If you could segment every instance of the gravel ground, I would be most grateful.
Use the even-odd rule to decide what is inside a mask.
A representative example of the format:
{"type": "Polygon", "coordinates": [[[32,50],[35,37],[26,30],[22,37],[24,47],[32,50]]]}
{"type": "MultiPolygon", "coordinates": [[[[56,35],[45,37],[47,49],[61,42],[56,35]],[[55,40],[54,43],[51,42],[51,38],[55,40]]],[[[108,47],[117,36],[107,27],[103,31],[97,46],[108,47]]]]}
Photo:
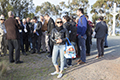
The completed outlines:
{"type": "MultiPolygon", "coordinates": [[[[91,47],[91,56],[87,57],[87,59],[86,64],[81,65],[77,66],[75,60],[73,60],[73,66],[65,70],[64,71],[64,76],[60,79],[56,79],[57,75],[53,76],[49,75],[50,73],[55,71],[55,70],[52,63],[51,59],[46,58],[46,55],[48,54],[44,53],[39,55],[40,54],[33,54],[27,53],[30,55],[26,56],[21,55],[21,60],[25,61],[24,62],[23,64],[19,64],[17,65],[13,63],[13,64],[8,63],[8,66],[10,69],[4,76],[0,77],[0,80],[120,80],[120,41],[120,36],[115,36],[117,37],[108,37],[108,41],[109,47],[107,48],[105,48],[105,54],[103,58],[99,59],[95,59],[96,55],[97,57],[96,41],[97,40],[93,39],[93,43],[91,47]]],[[[8,56],[0,58],[1,61],[6,60],[7,63],[8,61],[8,56]]]]}
{"type": "MultiPolygon", "coordinates": [[[[88,63],[81,65],[77,66],[73,66],[73,67],[67,70],[66,70],[65,74],[62,79],[63,80],[120,80],[120,36],[115,36],[117,37],[108,37],[108,43],[109,47],[104,49],[105,50],[105,54],[103,58],[99,59],[95,59],[96,55],[97,57],[96,43],[96,39],[93,39],[93,43],[91,47],[92,48],[91,51],[91,56],[87,57],[87,61],[86,62],[88,63]]],[[[58,79],[53,79],[56,80],[58,79]]]]}

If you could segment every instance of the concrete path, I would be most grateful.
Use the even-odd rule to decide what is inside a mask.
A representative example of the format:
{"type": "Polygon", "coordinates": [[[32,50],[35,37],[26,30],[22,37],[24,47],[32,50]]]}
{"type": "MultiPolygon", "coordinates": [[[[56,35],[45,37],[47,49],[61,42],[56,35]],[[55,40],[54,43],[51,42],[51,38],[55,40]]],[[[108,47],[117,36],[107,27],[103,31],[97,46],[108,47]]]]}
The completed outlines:
{"type": "MultiPolygon", "coordinates": [[[[87,57],[87,61],[86,62],[88,63],[81,65],[77,66],[74,59],[73,64],[74,66],[72,67],[67,69],[64,74],[63,78],[60,79],[63,80],[120,80],[120,36],[115,36],[117,37],[108,37],[108,43],[109,47],[107,48],[105,48],[105,54],[103,58],[99,59],[95,59],[95,58],[97,55],[96,43],[96,39],[93,39],[93,45],[91,46],[92,48],[91,52],[91,56],[87,57]]],[[[56,80],[58,79],[53,79],[56,80]]]]}

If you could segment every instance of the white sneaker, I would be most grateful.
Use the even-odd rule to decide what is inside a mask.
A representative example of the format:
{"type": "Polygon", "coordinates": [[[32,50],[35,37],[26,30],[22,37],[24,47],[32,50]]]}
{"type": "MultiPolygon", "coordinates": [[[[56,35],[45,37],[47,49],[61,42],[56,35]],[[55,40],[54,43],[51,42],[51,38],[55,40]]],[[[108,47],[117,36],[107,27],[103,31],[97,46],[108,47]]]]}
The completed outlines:
{"type": "Polygon", "coordinates": [[[63,75],[64,74],[60,73],[59,74],[57,77],[57,78],[61,78],[63,75]]]}
{"type": "Polygon", "coordinates": [[[51,75],[59,74],[59,72],[58,72],[54,71],[56,72],[51,73],[51,75]]]}
{"type": "Polygon", "coordinates": [[[67,69],[67,67],[64,67],[64,69],[67,69]]]}

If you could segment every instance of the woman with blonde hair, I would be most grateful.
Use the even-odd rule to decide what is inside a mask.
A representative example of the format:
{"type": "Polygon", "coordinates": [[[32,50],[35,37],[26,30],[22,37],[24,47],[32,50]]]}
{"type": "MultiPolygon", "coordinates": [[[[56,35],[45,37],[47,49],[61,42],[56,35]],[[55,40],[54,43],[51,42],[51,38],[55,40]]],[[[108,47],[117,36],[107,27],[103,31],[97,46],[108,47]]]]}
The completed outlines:
{"type": "Polygon", "coordinates": [[[57,18],[55,22],[56,27],[52,30],[51,36],[50,40],[51,39],[54,44],[52,56],[52,61],[54,66],[56,70],[55,72],[51,73],[51,75],[53,75],[58,74],[57,78],[61,78],[63,74],[62,73],[63,69],[64,71],[64,55],[65,41],[67,40],[68,36],[68,31],[64,28],[63,27],[63,23],[61,18],[57,18]],[[59,72],[59,67],[57,62],[58,56],[59,55],[60,56],[60,60],[61,64],[60,66],[60,70],[59,72]]]}

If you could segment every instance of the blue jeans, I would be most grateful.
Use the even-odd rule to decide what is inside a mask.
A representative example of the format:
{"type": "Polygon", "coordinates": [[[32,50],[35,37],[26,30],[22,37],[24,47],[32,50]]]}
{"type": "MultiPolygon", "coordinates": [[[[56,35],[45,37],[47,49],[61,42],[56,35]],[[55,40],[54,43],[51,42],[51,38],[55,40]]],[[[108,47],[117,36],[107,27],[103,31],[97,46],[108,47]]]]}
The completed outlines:
{"type": "Polygon", "coordinates": [[[52,61],[54,66],[57,65],[58,65],[58,64],[57,60],[59,55],[60,55],[60,60],[61,64],[60,67],[60,71],[63,71],[64,69],[64,53],[65,45],[54,45],[53,50],[52,57],[52,61]]]}
{"type": "Polygon", "coordinates": [[[85,34],[82,39],[80,34],[78,37],[78,42],[80,50],[80,56],[81,54],[80,60],[83,60],[81,61],[86,62],[86,48],[85,43],[86,45],[86,40],[87,36],[85,34]]]}
{"type": "Polygon", "coordinates": [[[106,34],[105,39],[105,46],[108,46],[107,38],[108,34],[106,34]]]}

